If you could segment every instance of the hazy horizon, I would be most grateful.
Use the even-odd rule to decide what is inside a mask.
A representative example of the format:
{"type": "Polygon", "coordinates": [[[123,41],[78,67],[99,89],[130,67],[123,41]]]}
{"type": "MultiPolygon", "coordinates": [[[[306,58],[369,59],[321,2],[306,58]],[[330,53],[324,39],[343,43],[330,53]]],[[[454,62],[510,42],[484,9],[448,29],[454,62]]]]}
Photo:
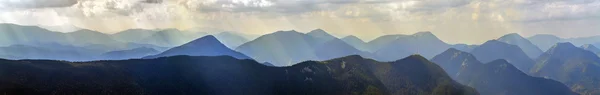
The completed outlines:
{"type": "Polygon", "coordinates": [[[368,41],[382,35],[395,34],[411,34],[421,31],[430,31],[447,43],[457,43],[478,44],[511,33],[518,33],[526,37],[538,34],[550,34],[565,38],[582,37],[593,35],[600,35],[600,5],[600,0],[552,0],[548,1],[530,0],[483,1],[479,0],[341,0],[222,0],[17,0],[0,0],[0,23],[10,23],[22,25],[33,25],[56,31],[67,32],[79,29],[87,29],[94,30],[109,34],[128,29],[151,29],[174,28],[182,30],[223,31],[233,31],[251,34],[266,34],[281,30],[294,30],[305,32],[319,28],[323,29],[337,36],[354,35],[368,41]]]}

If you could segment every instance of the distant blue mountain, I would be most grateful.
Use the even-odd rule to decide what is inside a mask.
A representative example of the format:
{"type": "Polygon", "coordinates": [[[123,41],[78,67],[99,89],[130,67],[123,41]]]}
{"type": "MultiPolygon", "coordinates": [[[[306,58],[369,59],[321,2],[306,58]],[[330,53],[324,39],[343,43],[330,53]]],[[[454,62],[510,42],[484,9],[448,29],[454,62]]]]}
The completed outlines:
{"type": "Polygon", "coordinates": [[[254,40],[239,46],[236,50],[246,54],[256,60],[260,62],[267,62],[272,64],[276,66],[290,66],[296,63],[311,60],[327,60],[333,58],[341,57],[351,55],[357,55],[370,56],[369,54],[364,52],[357,49],[345,42],[335,37],[320,29],[317,29],[305,34],[293,30],[291,31],[278,31],[274,33],[264,35],[254,40]]]}
{"type": "Polygon", "coordinates": [[[531,69],[530,68],[536,63],[525,54],[518,46],[509,44],[495,40],[491,40],[486,42],[478,47],[472,50],[471,53],[480,61],[486,63],[496,60],[501,59],[507,60],[510,64],[511,63],[517,68],[523,72],[527,72],[531,69]]]}
{"type": "MultiPolygon", "coordinates": [[[[125,32],[112,35],[106,34],[91,30],[87,30],[85,29],[67,33],[56,32],[48,30],[35,26],[24,26],[12,24],[0,24],[0,46],[8,47],[14,45],[23,45],[29,47],[33,47],[41,49],[50,50],[72,50],[87,56],[84,59],[88,60],[93,59],[102,53],[112,51],[129,49],[142,47],[138,44],[133,44],[129,42],[125,42],[120,40],[114,40],[117,38],[126,38],[126,36],[136,37],[143,36],[145,32],[138,32],[144,30],[135,30],[136,32],[125,32]],[[134,33],[140,34],[135,36],[134,33]]],[[[20,57],[27,58],[34,58],[36,57],[23,55],[20,57]]],[[[157,46],[152,46],[144,45],[144,47],[155,47],[157,46]]],[[[63,55],[53,55],[59,57],[63,55]]],[[[43,52],[46,53],[51,53],[49,52],[43,52]]]]}
{"type": "Polygon", "coordinates": [[[558,43],[551,48],[543,54],[537,59],[535,65],[532,69],[530,73],[534,76],[543,77],[556,80],[566,84],[567,86],[571,87],[573,91],[588,95],[596,95],[600,94],[600,73],[600,59],[597,55],[590,51],[579,48],[574,45],[570,43],[566,42],[567,43],[558,43]]]}
{"type": "Polygon", "coordinates": [[[182,31],[175,29],[165,29],[157,32],[148,37],[144,38],[137,42],[134,43],[150,44],[165,47],[173,47],[182,45],[189,42],[193,40],[201,37],[207,34],[203,33],[198,33],[194,32],[182,31]]]}
{"type": "Polygon", "coordinates": [[[91,52],[93,51],[81,50],[77,50],[81,48],[63,48],[65,49],[57,48],[41,47],[25,45],[10,45],[12,46],[4,47],[0,47],[0,58],[9,59],[46,59],[57,60],[78,61],[86,61],[93,60],[95,59],[93,54],[87,52],[91,52]]]}
{"type": "Polygon", "coordinates": [[[540,55],[541,55],[543,51],[533,44],[528,40],[524,38],[518,34],[514,33],[513,33],[502,36],[496,40],[509,44],[516,45],[522,49],[520,50],[522,50],[526,53],[529,58],[536,58],[540,55]]]}
{"type": "Polygon", "coordinates": [[[241,45],[236,50],[251,57],[256,60],[260,62],[268,62],[276,66],[290,66],[297,63],[309,60],[317,60],[319,59],[314,52],[313,48],[317,46],[316,39],[311,36],[292,30],[290,31],[279,31],[269,34],[264,35],[254,40],[241,45]]]}
{"type": "Polygon", "coordinates": [[[359,38],[355,36],[351,35],[349,36],[347,36],[341,39],[341,40],[354,47],[357,49],[361,50],[362,51],[369,51],[369,45],[365,42],[359,38]]]}
{"type": "Polygon", "coordinates": [[[230,56],[234,57],[238,59],[249,59],[251,58],[241,53],[235,51],[228,48],[224,45],[212,35],[208,35],[197,39],[183,45],[169,49],[159,54],[145,57],[143,58],[154,58],[172,56],[180,55],[199,56],[230,56]]]}
{"type": "Polygon", "coordinates": [[[51,31],[35,26],[24,26],[12,24],[0,24],[0,46],[7,46],[23,44],[27,44],[48,43],[52,43],[65,44],[69,43],[68,38],[67,40],[65,34],[58,32],[51,31]]]}
{"type": "Polygon", "coordinates": [[[591,44],[585,44],[580,47],[581,48],[588,51],[595,53],[597,55],[599,55],[600,53],[600,49],[595,46],[591,44]]]}
{"type": "Polygon", "coordinates": [[[397,39],[410,37],[410,35],[404,35],[398,34],[396,35],[386,35],[378,37],[375,39],[371,41],[367,42],[367,43],[369,47],[368,53],[369,52],[375,52],[380,49],[384,47],[390,43],[396,41],[397,39]]]}
{"type": "Polygon", "coordinates": [[[224,44],[231,49],[234,49],[243,44],[247,42],[249,42],[249,40],[239,35],[229,32],[223,32],[219,33],[215,35],[214,36],[218,39],[224,44]]]}
{"type": "Polygon", "coordinates": [[[84,30],[79,30],[74,32],[66,33],[65,36],[69,43],[70,44],[77,46],[97,45],[116,46],[126,44],[113,39],[112,38],[110,35],[99,32],[96,31],[83,29],[84,30]]]}
{"type": "Polygon", "coordinates": [[[156,30],[138,29],[129,29],[111,35],[113,39],[123,42],[128,42],[133,43],[138,42],[151,36],[160,31],[161,30],[156,30]]]}
{"type": "Polygon", "coordinates": [[[319,45],[316,47],[315,47],[314,51],[317,56],[319,59],[320,60],[327,60],[335,58],[337,58],[350,55],[357,55],[370,56],[369,53],[367,53],[357,49],[343,41],[339,39],[331,39],[329,41],[319,45]]]}
{"type": "Polygon", "coordinates": [[[539,34],[528,38],[532,43],[536,45],[541,49],[544,51],[547,50],[556,44],[556,43],[567,42],[571,43],[576,46],[579,46],[587,44],[591,44],[596,46],[600,46],[600,36],[581,37],[569,38],[561,38],[554,35],[546,34],[539,34]]]}
{"type": "Polygon", "coordinates": [[[474,45],[460,44],[454,44],[456,45],[451,45],[450,47],[461,51],[470,52],[475,48],[479,46],[478,45],[474,45]]]}
{"type": "Polygon", "coordinates": [[[528,76],[527,74],[519,70],[507,61],[502,59],[492,61],[488,63],[484,64],[478,61],[475,56],[466,52],[451,48],[433,58],[432,62],[436,63],[442,67],[452,78],[460,83],[475,88],[481,95],[579,95],[571,91],[570,88],[559,82],[554,80],[537,77],[528,76]]]}
{"type": "Polygon", "coordinates": [[[313,40],[317,43],[315,44],[321,44],[331,41],[329,40],[339,39],[331,35],[325,31],[321,29],[316,29],[309,32],[305,34],[311,36],[316,40],[313,40]]]}
{"type": "Polygon", "coordinates": [[[128,50],[124,50],[108,52],[101,55],[101,59],[108,60],[121,60],[126,59],[141,58],[146,56],[153,55],[160,53],[160,52],[152,48],[142,47],[138,48],[136,48],[128,50]]]}
{"type": "Polygon", "coordinates": [[[380,37],[373,41],[369,42],[369,46],[376,47],[371,49],[378,49],[374,53],[374,59],[381,61],[391,61],[395,60],[414,54],[419,54],[429,59],[449,48],[451,46],[444,42],[439,39],[434,35],[430,32],[419,32],[409,36],[405,35],[385,36],[380,37]]]}
{"type": "Polygon", "coordinates": [[[542,51],[546,51],[547,50],[557,43],[563,41],[563,39],[553,35],[545,34],[539,34],[528,38],[527,39],[542,50],[542,51]]]}

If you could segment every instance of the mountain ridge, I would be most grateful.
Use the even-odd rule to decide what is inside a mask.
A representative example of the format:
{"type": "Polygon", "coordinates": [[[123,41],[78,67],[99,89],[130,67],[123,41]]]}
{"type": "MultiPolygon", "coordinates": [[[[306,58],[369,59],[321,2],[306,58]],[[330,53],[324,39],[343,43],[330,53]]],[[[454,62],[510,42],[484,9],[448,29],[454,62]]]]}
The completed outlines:
{"type": "Polygon", "coordinates": [[[349,56],[321,62],[313,61],[307,61],[287,67],[270,67],[251,60],[242,60],[227,56],[215,56],[211,57],[203,56],[173,56],[154,59],[140,59],[84,62],[70,62],[46,60],[6,60],[0,59],[0,76],[22,76],[20,77],[0,77],[0,92],[10,94],[37,94],[48,93],[65,94],[69,93],[88,94],[201,94],[221,95],[242,94],[265,94],[269,95],[290,94],[332,94],[336,95],[359,94],[395,95],[400,94],[443,94],[466,95],[479,95],[474,89],[454,82],[442,72],[433,68],[442,69],[431,63],[415,63],[419,62],[428,62],[427,60],[414,62],[409,60],[423,60],[417,56],[412,59],[408,58],[394,63],[388,63],[378,62],[357,56],[349,56]],[[379,67],[383,67],[393,65],[389,70],[390,74],[382,73],[381,69],[373,69],[379,67]],[[29,80],[25,85],[18,81],[11,81],[22,79],[29,80]],[[52,80],[36,80],[34,79],[53,77],[52,80]],[[431,71],[426,73],[414,74],[414,72],[431,71]],[[405,66],[416,65],[412,69],[405,66]],[[53,73],[53,76],[47,76],[47,73],[53,73]],[[394,77],[408,77],[403,79],[399,79],[394,77]],[[6,73],[8,72],[24,72],[22,73],[6,73]],[[57,85],[55,86],[39,86],[41,85],[57,85]],[[75,84],[72,82],[80,82],[75,84]]]}

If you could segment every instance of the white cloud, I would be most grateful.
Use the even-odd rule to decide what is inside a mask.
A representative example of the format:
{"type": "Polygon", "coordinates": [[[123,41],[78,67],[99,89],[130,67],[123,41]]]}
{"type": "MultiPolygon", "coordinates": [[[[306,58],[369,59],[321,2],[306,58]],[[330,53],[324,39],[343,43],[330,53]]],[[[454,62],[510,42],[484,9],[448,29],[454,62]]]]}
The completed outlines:
{"type": "Polygon", "coordinates": [[[70,6],[78,2],[76,1],[78,0],[0,0],[0,8],[37,8],[56,7],[65,7],[70,6]]]}
{"type": "MultiPolygon", "coordinates": [[[[542,26],[561,26],[557,24],[584,25],[589,24],[593,26],[598,24],[596,19],[600,16],[600,0],[0,0],[0,23],[14,23],[26,25],[55,26],[72,26],[112,33],[129,28],[174,28],[187,29],[197,27],[203,27],[237,31],[245,31],[261,33],[266,33],[278,30],[296,29],[301,30],[310,30],[316,28],[324,28],[339,32],[347,32],[347,34],[362,34],[354,31],[368,31],[372,34],[383,34],[410,33],[418,31],[453,31],[467,35],[483,31],[491,31],[498,35],[511,32],[543,33],[530,31],[543,31],[549,33],[566,29],[551,29],[561,27],[552,27],[544,30],[542,26]]],[[[596,28],[577,27],[583,30],[596,31],[596,28]]]]}

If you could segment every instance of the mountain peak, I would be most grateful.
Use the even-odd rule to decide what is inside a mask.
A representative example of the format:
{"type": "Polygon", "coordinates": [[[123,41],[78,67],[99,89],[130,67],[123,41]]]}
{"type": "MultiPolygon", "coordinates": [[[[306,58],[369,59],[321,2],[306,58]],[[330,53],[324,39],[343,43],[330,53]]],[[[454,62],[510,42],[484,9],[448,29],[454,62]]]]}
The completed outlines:
{"type": "Polygon", "coordinates": [[[546,52],[552,53],[557,52],[567,51],[579,49],[580,48],[578,48],[574,45],[572,43],[566,42],[560,42],[562,43],[557,43],[546,52]]]}
{"type": "Polygon", "coordinates": [[[427,61],[428,63],[428,59],[418,54],[415,54],[411,55],[403,59],[400,60],[412,59],[424,62],[427,61]]]}
{"type": "Polygon", "coordinates": [[[470,56],[472,57],[473,55],[467,52],[462,51],[454,48],[450,48],[445,51],[437,55],[436,56],[436,57],[440,55],[453,56],[451,57],[464,56],[470,56]]]}
{"type": "Polygon", "coordinates": [[[498,65],[505,64],[509,64],[509,62],[507,60],[503,59],[496,59],[498,60],[494,60],[488,63],[488,64],[493,65],[498,65]]]}
{"type": "Polygon", "coordinates": [[[290,30],[286,31],[280,30],[281,31],[277,31],[271,34],[299,34],[297,33],[301,34],[302,33],[295,31],[297,30],[290,30]]]}
{"type": "Polygon", "coordinates": [[[485,44],[507,44],[507,45],[509,44],[496,40],[490,40],[486,41],[484,44],[480,45],[483,46],[485,44]]]}
{"type": "Polygon", "coordinates": [[[160,30],[162,31],[181,31],[179,29],[173,28],[169,28],[165,29],[160,30]]]}
{"type": "Polygon", "coordinates": [[[314,29],[316,30],[312,30],[312,31],[308,33],[314,33],[312,32],[319,33],[324,33],[326,32],[322,29],[314,29]]]}
{"type": "Polygon", "coordinates": [[[509,33],[511,34],[507,34],[497,39],[515,39],[516,38],[521,39],[525,39],[525,38],[517,33],[509,33]]]}
{"type": "Polygon", "coordinates": [[[306,34],[309,35],[316,37],[334,37],[325,31],[321,29],[316,29],[314,30],[313,30],[310,32],[306,34]]]}
{"type": "Polygon", "coordinates": [[[463,52],[459,50],[454,48],[450,48],[445,51],[446,52],[463,52]]]}
{"type": "Polygon", "coordinates": [[[192,43],[198,43],[211,42],[215,42],[215,41],[219,43],[221,42],[214,36],[212,35],[206,35],[206,36],[199,38],[189,42],[190,43],[194,44],[192,43]]]}
{"type": "Polygon", "coordinates": [[[429,31],[421,31],[423,32],[418,32],[412,35],[415,36],[422,36],[435,37],[435,35],[429,31]]]}
{"type": "Polygon", "coordinates": [[[538,38],[542,37],[544,38],[559,39],[563,39],[561,38],[551,34],[537,34],[528,38],[538,38]]]}
{"type": "Polygon", "coordinates": [[[365,42],[361,39],[355,36],[351,35],[348,36],[344,37],[343,36],[342,40],[347,41],[356,41],[363,42],[363,43],[365,42]]]}
{"type": "Polygon", "coordinates": [[[591,44],[585,44],[580,47],[582,48],[587,49],[594,48],[598,48],[591,44]]]}
{"type": "Polygon", "coordinates": [[[600,49],[599,49],[593,45],[589,44],[585,44],[581,46],[582,49],[590,51],[594,53],[600,53],[600,49]]]}
{"type": "Polygon", "coordinates": [[[519,69],[518,69],[513,65],[506,60],[504,59],[497,59],[485,64],[488,67],[490,67],[490,69],[494,69],[494,71],[508,72],[512,72],[515,73],[519,72],[519,69]]]}
{"type": "Polygon", "coordinates": [[[349,55],[347,56],[342,57],[338,58],[335,59],[347,59],[351,60],[360,59],[365,59],[365,58],[359,55],[349,55]]]}
{"type": "Polygon", "coordinates": [[[527,55],[530,58],[537,58],[540,54],[544,53],[543,52],[539,47],[535,45],[530,41],[527,39],[516,33],[509,33],[511,34],[507,34],[497,39],[497,40],[508,44],[515,45],[522,49],[527,55]]]}
{"type": "Polygon", "coordinates": [[[555,48],[576,48],[576,46],[569,42],[560,42],[562,43],[557,43],[552,47],[555,48]]]}
{"type": "Polygon", "coordinates": [[[184,55],[195,56],[224,56],[222,55],[231,56],[240,59],[249,59],[249,57],[236,51],[234,51],[230,49],[220,42],[217,38],[212,35],[209,35],[202,37],[192,41],[180,46],[172,48],[160,54],[146,57],[144,58],[154,58],[168,56],[184,55]]]}
{"type": "Polygon", "coordinates": [[[526,39],[517,33],[509,33],[511,34],[507,34],[497,39],[500,40],[521,40],[524,39],[522,40],[526,39]]]}
{"type": "Polygon", "coordinates": [[[100,32],[95,31],[93,30],[85,29],[81,29],[73,32],[71,33],[102,33],[100,32]]]}

